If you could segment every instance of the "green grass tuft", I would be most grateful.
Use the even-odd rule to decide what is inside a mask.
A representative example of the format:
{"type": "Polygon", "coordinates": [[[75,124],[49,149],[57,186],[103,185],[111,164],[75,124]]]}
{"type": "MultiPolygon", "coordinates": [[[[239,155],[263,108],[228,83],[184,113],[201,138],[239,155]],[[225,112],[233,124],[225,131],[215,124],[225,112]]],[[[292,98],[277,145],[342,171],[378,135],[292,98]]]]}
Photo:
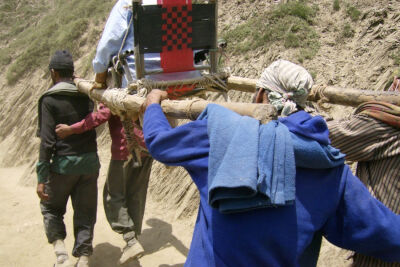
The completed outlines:
{"type": "Polygon", "coordinates": [[[315,17],[316,13],[315,9],[309,6],[304,2],[293,1],[285,4],[281,4],[276,7],[272,12],[272,19],[280,19],[285,18],[289,16],[297,17],[311,24],[313,23],[313,18],[315,17]]]}
{"type": "Polygon", "coordinates": [[[356,21],[358,21],[361,15],[361,11],[359,11],[356,7],[349,5],[347,8],[346,13],[348,17],[350,17],[351,20],[355,22],[356,21]]]}
{"type": "Polygon", "coordinates": [[[299,2],[292,2],[277,5],[274,9],[249,19],[244,23],[236,27],[223,33],[223,38],[228,41],[229,45],[228,50],[233,53],[244,53],[261,47],[270,45],[277,42],[287,49],[300,49],[301,53],[307,56],[298,56],[304,60],[312,58],[317,52],[319,48],[319,38],[312,26],[314,23],[313,19],[315,18],[317,10],[316,6],[311,7],[304,1],[299,2]]]}
{"type": "Polygon", "coordinates": [[[1,40],[11,40],[7,45],[8,49],[1,49],[0,56],[0,66],[9,66],[6,75],[8,84],[14,84],[21,78],[37,68],[47,69],[47,65],[51,55],[57,50],[62,49],[68,49],[76,60],[81,56],[81,48],[85,43],[95,47],[101,33],[93,27],[88,27],[95,22],[101,23],[106,19],[114,3],[113,1],[103,0],[90,1],[72,0],[68,1],[54,0],[50,6],[47,1],[36,1],[34,5],[28,0],[21,0],[22,4],[17,7],[15,0],[2,0],[4,1],[0,6],[0,21],[8,30],[0,30],[0,45],[5,46],[1,40]],[[49,12],[43,14],[44,8],[49,9],[49,12]],[[94,28],[90,32],[88,28],[94,28]]]}
{"type": "Polygon", "coordinates": [[[342,30],[342,34],[341,34],[343,38],[350,38],[354,37],[355,32],[354,30],[349,23],[346,23],[343,28],[342,30]]]}
{"type": "Polygon", "coordinates": [[[0,49],[0,65],[6,65],[10,63],[12,58],[12,55],[10,53],[10,49],[8,48],[2,48],[4,49],[0,49]]]}
{"type": "Polygon", "coordinates": [[[340,0],[334,0],[333,3],[333,10],[335,11],[339,11],[340,9],[340,0]]]}

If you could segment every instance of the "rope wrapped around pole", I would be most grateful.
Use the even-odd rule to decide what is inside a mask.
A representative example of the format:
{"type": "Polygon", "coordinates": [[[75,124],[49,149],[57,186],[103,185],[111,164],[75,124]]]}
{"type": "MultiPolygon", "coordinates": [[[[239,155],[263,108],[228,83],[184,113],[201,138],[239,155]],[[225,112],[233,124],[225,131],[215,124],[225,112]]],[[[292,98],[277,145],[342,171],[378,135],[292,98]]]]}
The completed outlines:
{"type": "MultiPolygon", "coordinates": [[[[213,103],[221,105],[238,113],[239,114],[249,116],[257,119],[264,123],[277,118],[277,113],[275,109],[272,105],[264,104],[239,103],[231,102],[213,102],[197,99],[195,100],[166,100],[162,101],[161,106],[166,115],[173,118],[184,119],[194,119],[205,109],[208,104],[213,103]]],[[[92,89],[93,81],[76,78],[74,81],[79,91],[87,95],[92,99],[103,103],[113,110],[125,111],[128,116],[133,116],[139,112],[146,99],[135,95],[128,95],[127,90],[111,89],[92,89]],[[122,97],[120,94],[126,94],[122,97]]]]}
{"type": "Polygon", "coordinates": [[[93,100],[105,103],[111,110],[121,111],[125,111],[129,117],[138,113],[141,107],[145,100],[145,98],[134,95],[128,95],[127,90],[113,89],[95,89],[91,90],[93,85],[93,81],[86,80],[79,78],[75,78],[74,81],[79,91],[89,96],[93,100]]]}
{"type": "MultiPolygon", "coordinates": [[[[330,103],[356,107],[365,102],[370,101],[382,101],[400,106],[400,92],[386,91],[362,90],[350,88],[344,88],[332,86],[322,87],[314,86],[311,91],[308,100],[313,101],[320,101],[330,103]]],[[[238,91],[254,93],[256,89],[256,84],[257,80],[253,79],[231,76],[227,78],[227,86],[229,90],[238,90],[238,91]]]]}

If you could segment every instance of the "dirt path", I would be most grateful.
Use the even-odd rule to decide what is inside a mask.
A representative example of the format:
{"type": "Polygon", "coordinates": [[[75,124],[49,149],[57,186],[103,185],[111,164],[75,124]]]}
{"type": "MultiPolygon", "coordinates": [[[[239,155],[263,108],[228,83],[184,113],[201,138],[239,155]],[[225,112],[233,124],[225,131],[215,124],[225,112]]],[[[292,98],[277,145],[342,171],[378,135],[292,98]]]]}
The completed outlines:
{"type": "MultiPolygon", "coordinates": [[[[145,250],[145,255],[138,260],[120,266],[118,262],[124,242],[119,234],[114,233],[109,226],[104,213],[102,198],[98,198],[98,211],[94,237],[94,252],[90,260],[90,267],[183,267],[190,244],[194,222],[189,219],[174,219],[175,213],[162,206],[163,204],[152,200],[152,196],[148,196],[146,206],[143,229],[140,241],[145,250]]],[[[13,168],[0,168],[0,266],[15,267],[52,267],[55,260],[52,246],[48,244],[45,236],[38,198],[33,187],[20,186],[18,182],[24,174],[25,166],[13,168]]],[[[351,262],[347,260],[349,253],[331,245],[325,241],[321,249],[318,267],[332,266],[349,267],[351,262]]],[[[67,231],[66,246],[70,252],[73,246],[72,207],[69,202],[65,220],[67,231]]],[[[106,153],[102,153],[102,166],[98,183],[99,196],[103,195],[102,190],[105,180],[106,168],[108,160],[106,153]]]]}
{"type": "MultiPolygon", "coordinates": [[[[15,267],[48,267],[53,266],[55,258],[52,250],[52,246],[48,244],[45,235],[39,207],[39,201],[33,187],[22,187],[16,183],[24,171],[24,166],[15,168],[0,168],[0,201],[1,205],[0,222],[0,266],[15,267]]],[[[145,255],[137,261],[126,264],[122,267],[174,267],[183,266],[189,248],[192,232],[192,228],[184,222],[171,224],[174,220],[170,215],[154,203],[149,196],[144,221],[144,228],[140,240],[145,250],[145,255]]],[[[110,267],[119,266],[117,262],[121,254],[121,248],[124,244],[121,236],[113,232],[106,221],[101,198],[99,198],[97,221],[94,237],[94,252],[90,261],[90,267],[110,267]]],[[[67,230],[66,246],[71,252],[73,243],[72,208],[69,202],[65,219],[67,230]]],[[[99,179],[99,197],[106,177],[103,170],[99,179]]]]}
{"type": "MultiPolygon", "coordinates": [[[[51,247],[46,240],[39,206],[39,202],[33,187],[24,187],[17,184],[17,182],[24,171],[24,166],[15,168],[0,168],[0,201],[1,205],[0,222],[0,266],[15,267],[24,267],[53,266],[55,258],[51,247]]],[[[137,261],[126,264],[122,267],[182,267],[190,245],[192,230],[191,221],[181,220],[177,221],[164,209],[148,197],[144,222],[144,228],[140,240],[145,250],[145,255],[137,261]]],[[[99,198],[97,222],[95,230],[94,245],[94,253],[90,260],[90,267],[110,267],[119,266],[117,262],[121,254],[121,248],[124,244],[120,235],[113,232],[106,221],[101,198],[99,198]]],[[[325,243],[322,248],[318,266],[349,266],[350,261],[345,260],[347,253],[331,245],[325,243]]],[[[65,219],[68,235],[66,239],[67,248],[71,251],[73,243],[72,216],[72,208],[69,202],[65,219]]],[[[104,170],[99,177],[99,196],[103,187],[105,177],[104,170]]]]}

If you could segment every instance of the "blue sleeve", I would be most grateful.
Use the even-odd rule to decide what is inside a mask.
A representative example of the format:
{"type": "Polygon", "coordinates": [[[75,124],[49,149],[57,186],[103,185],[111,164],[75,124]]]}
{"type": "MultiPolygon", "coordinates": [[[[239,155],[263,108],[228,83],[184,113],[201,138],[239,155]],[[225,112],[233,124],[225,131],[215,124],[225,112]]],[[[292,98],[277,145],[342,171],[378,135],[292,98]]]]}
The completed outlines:
{"type": "Polygon", "coordinates": [[[123,0],[119,0],[114,6],[109,16],[104,29],[100,40],[97,47],[96,55],[93,61],[93,68],[95,73],[101,73],[106,71],[111,60],[113,56],[117,54],[122,44],[125,34],[128,29],[130,17],[132,16],[131,7],[129,7],[130,1],[123,0]]]}
{"type": "Polygon", "coordinates": [[[160,105],[156,104],[153,104],[147,107],[144,117],[143,130],[146,145],[150,153],[156,160],[169,165],[178,166],[182,166],[186,168],[191,168],[204,158],[208,157],[209,145],[207,130],[207,121],[205,120],[190,122],[181,126],[174,128],[171,127],[162,110],[160,105]]]}
{"type": "Polygon", "coordinates": [[[400,215],[396,215],[370,194],[365,186],[350,172],[349,168],[345,168],[343,174],[343,193],[336,214],[333,214],[322,229],[327,239],[332,243],[343,248],[355,251],[362,254],[378,258],[387,261],[400,261],[400,215]]]}

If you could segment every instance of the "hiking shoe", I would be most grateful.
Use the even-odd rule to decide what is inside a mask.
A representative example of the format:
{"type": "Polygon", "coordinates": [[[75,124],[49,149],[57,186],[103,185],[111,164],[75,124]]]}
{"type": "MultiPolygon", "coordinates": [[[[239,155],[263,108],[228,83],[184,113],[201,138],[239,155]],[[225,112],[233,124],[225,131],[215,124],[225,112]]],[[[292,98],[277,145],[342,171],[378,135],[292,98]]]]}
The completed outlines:
{"type": "Polygon", "coordinates": [[[144,249],[143,248],[139,242],[135,242],[135,243],[131,245],[127,245],[124,249],[119,261],[120,264],[124,264],[129,261],[133,260],[139,257],[144,253],[144,249]]]}
{"type": "Polygon", "coordinates": [[[69,260],[68,254],[65,247],[64,242],[64,241],[60,239],[53,242],[54,251],[56,255],[56,262],[54,265],[54,267],[72,267],[72,265],[70,261],[69,260]]]}
{"type": "Polygon", "coordinates": [[[75,266],[76,267],[89,267],[89,257],[87,256],[80,256],[75,266]]]}

